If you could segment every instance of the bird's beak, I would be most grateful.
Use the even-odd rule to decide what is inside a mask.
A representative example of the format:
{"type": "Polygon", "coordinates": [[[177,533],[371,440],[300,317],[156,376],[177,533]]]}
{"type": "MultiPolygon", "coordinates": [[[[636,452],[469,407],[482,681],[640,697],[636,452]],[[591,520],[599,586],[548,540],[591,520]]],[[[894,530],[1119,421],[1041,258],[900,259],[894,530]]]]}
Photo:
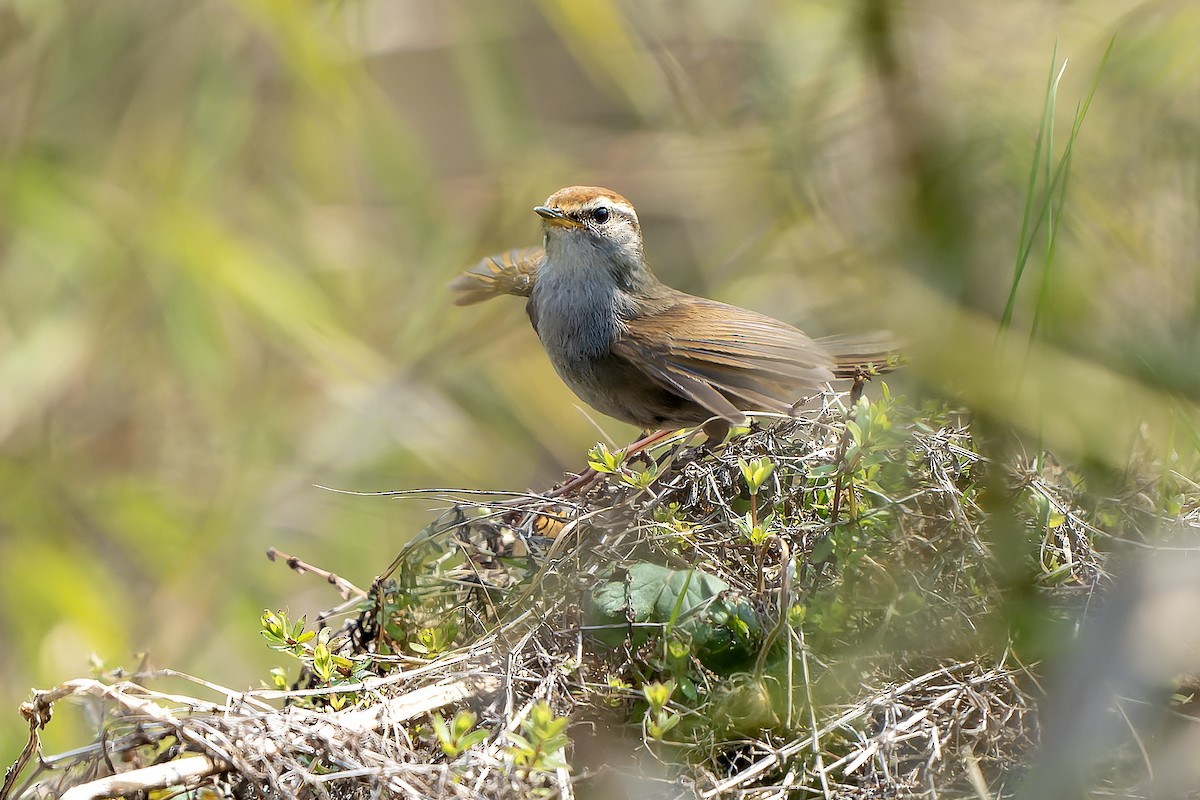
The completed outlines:
{"type": "Polygon", "coordinates": [[[563,213],[560,209],[543,206],[538,206],[533,209],[537,214],[545,220],[548,225],[556,227],[569,228],[581,227],[582,224],[563,213]]]}

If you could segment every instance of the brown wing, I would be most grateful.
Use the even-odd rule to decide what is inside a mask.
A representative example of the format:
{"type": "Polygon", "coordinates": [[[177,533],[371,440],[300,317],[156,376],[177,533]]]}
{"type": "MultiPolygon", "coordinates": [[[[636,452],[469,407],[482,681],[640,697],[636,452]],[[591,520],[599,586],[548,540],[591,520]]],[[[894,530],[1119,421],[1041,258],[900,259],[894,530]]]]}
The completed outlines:
{"type": "Polygon", "coordinates": [[[486,257],[473,267],[459,275],[450,285],[455,305],[470,305],[504,295],[528,297],[535,283],[538,269],[545,256],[542,246],[509,249],[501,254],[486,257]]]}
{"type": "Polygon", "coordinates": [[[656,383],[673,389],[725,419],[737,423],[745,419],[741,412],[758,410],[787,413],[798,400],[834,378],[832,358],[808,336],[790,325],[745,309],[696,298],[654,314],[629,321],[625,332],[612,347],[616,354],[641,367],[656,383]]]}

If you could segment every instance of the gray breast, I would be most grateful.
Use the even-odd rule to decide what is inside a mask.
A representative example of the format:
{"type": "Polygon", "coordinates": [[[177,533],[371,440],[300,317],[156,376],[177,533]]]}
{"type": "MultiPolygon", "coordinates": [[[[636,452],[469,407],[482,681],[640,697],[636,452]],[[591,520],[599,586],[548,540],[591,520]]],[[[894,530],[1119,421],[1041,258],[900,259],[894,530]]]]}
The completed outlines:
{"type": "Polygon", "coordinates": [[[566,281],[554,274],[540,276],[527,306],[538,337],[557,368],[562,361],[580,365],[608,354],[616,335],[619,324],[614,301],[615,287],[594,282],[574,280],[566,281]]]}

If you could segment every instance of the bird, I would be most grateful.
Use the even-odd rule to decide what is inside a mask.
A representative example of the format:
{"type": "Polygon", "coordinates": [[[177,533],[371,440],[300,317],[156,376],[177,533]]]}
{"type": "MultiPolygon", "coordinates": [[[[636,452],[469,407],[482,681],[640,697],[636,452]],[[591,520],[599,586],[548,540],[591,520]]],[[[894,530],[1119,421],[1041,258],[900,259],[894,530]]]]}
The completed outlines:
{"type": "Polygon", "coordinates": [[[488,257],[460,275],[450,286],[456,305],[469,305],[504,295],[525,296],[527,314],[557,374],[580,399],[599,412],[648,431],[700,427],[710,442],[724,441],[731,427],[746,425],[746,411],[794,414],[801,404],[838,379],[859,379],[891,369],[896,363],[896,347],[887,333],[814,339],[792,325],[748,309],[689,294],[661,283],[646,263],[642,231],[634,205],[616,191],[596,186],[572,186],[556,191],[532,210],[542,219],[543,246],[518,248],[488,257]]]}

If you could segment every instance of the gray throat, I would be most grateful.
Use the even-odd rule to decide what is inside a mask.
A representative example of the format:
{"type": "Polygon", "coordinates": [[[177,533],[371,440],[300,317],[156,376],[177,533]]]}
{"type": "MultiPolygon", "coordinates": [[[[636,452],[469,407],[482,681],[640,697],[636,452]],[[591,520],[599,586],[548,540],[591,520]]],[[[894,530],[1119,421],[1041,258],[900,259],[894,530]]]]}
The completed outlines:
{"type": "Polygon", "coordinates": [[[585,369],[592,362],[607,355],[624,326],[623,319],[630,311],[629,298],[618,286],[611,272],[608,256],[590,248],[572,251],[576,258],[564,258],[562,242],[556,242],[549,236],[547,259],[539,271],[538,279],[529,301],[529,314],[545,349],[559,371],[585,369]]]}

